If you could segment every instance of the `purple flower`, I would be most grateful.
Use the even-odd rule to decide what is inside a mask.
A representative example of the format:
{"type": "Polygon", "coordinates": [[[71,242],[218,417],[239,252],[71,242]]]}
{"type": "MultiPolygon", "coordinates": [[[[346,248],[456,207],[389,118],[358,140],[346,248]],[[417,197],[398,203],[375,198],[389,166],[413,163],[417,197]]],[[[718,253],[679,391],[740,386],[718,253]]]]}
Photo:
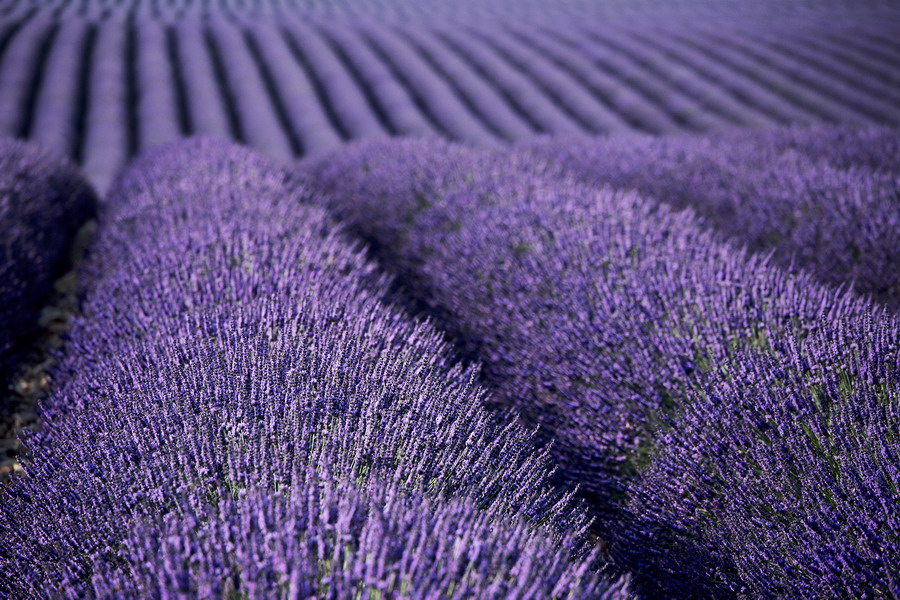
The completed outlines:
{"type": "MultiPolygon", "coordinates": [[[[483,378],[494,393],[498,407],[509,409],[537,427],[560,466],[558,481],[579,491],[599,518],[597,526],[620,566],[633,570],[648,593],[691,597],[737,593],[743,579],[711,578],[710,573],[734,573],[738,558],[719,543],[699,543],[677,528],[670,543],[655,546],[655,538],[636,534],[650,517],[632,509],[628,499],[642,480],[644,471],[665,449],[678,418],[716,392],[710,381],[742,369],[743,357],[782,352],[792,336],[801,340],[832,329],[836,324],[884,320],[884,312],[850,292],[829,290],[804,273],[778,269],[770,259],[738,249],[705,229],[690,209],[680,212],[636,194],[577,182],[561,168],[531,155],[479,151],[446,144],[409,141],[360,145],[306,166],[311,180],[323,193],[322,202],[372,244],[380,259],[399,275],[401,283],[455,338],[463,355],[484,362],[483,378]]],[[[714,447],[690,456],[717,455],[714,447]]],[[[764,420],[747,420],[747,426],[762,427],[764,420]]]]}
{"type": "Polygon", "coordinates": [[[217,597],[230,594],[263,597],[392,593],[428,597],[449,592],[455,597],[628,598],[627,579],[612,582],[599,572],[604,564],[586,536],[587,520],[570,499],[548,488],[550,467],[545,453],[533,449],[531,435],[515,422],[499,423],[481,407],[485,394],[474,382],[475,372],[450,362],[450,350],[430,325],[418,323],[385,302],[389,284],[312,200],[312,192],[295,175],[244,149],[203,140],[164,148],[137,162],[115,182],[85,277],[89,293],[56,377],[55,390],[43,405],[44,428],[26,439],[33,455],[25,464],[26,475],[0,491],[0,561],[5,575],[0,591],[27,597],[217,597]]]}
{"type": "Polygon", "coordinates": [[[96,203],[95,193],[70,163],[32,144],[13,140],[0,140],[0,231],[4,232],[0,246],[0,380],[4,387],[16,364],[18,351],[32,342],[37,328],[40,311],[50,300],[55,279],[67,268],[75,235],[80,226],[93,215],[96,203]]]}

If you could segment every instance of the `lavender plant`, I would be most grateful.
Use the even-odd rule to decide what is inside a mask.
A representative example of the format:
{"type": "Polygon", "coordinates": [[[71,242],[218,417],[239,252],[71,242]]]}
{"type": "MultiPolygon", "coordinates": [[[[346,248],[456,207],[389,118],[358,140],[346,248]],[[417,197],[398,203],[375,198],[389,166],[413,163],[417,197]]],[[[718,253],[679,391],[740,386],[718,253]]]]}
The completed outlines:
{"type": "Polygon", "coordinates": [[[629,193],[583,186],[533,158],[475,151],[448,145],[400,142],[393,144],[365,144],[309,166],[310,176],[334,212],[372,242],[383,260],[401,274],[407,287],[457,338],[467,355],[485,361],[484,377],[500,402],[540,427],[561,467],[560,481],[579,488],[600,519],[600,530],[620,564],[635,565],[654,590],[658,578],[671,594],[702,597],[710,589],[695,580],[699,572],[728,569],[732,556],[714,545],[676,548],[669,560],[681,565],[682,580],[671,580],[631,553],[643,551],[621,511],[633,484],[665,444],[668,422],[694,404],[711,376],[734,369],[745,354],[764,353],[788,335],[807,337],[839,320],[865,320],[881,313],[856,296],[819,287],[808,275],[778,270],[765,258],[734,249],[700,227],[691,211],[679,212],[629,193]]]}
{"type": "Polygon", "coordinates": [[[900,501],[900,444],[897,433],[900,422],[900,340],[897,320],[875,318],[864,320],[838,320],[807,335],[790,335],[770,345],[765,353],[744,354],[713,376],[661,439],[659,455],[634,487],[630,507],[634,536],[626,546],[632,563],[651,566],[657,593],[670,594],[675,586],[707,590],[705,597],[733,594],[748,598],[887,598],[900,596],[900,577],[891,558],[900,554],[900,520],[895,509],[900,501]],[[728,568],[702,569],[672,559],[688,547],[727,557],[728,568]]]}
{"type": "Polygon", "coordinates": [[[54,280],[66,269],[75,234],[80,226],[94,213],[96,198],[92,189],[68,162],[32,144],[16,140],[0,139],[0,230],[4,234],[0,246],[0,382],[5,386],[14,369],[19,349],[33,341],[41,309],[47,304],[53,291],[54,280]]]}
{"type": "Polygon", "coordinates": [[[473,383],[474,371],[454,365],[438,333],[383,303],[388,283],[310,199],[310,192],[293,175],[246,150],[204,141],[193,141],[156,152],[131,167],[114,185],[86,276],[90,291],[57,375],[54,393],[43,405],[44,430],[26,438],[33,453],[22,476],[0,491],[0,563],[5,574],[0,590],[26,597],[285,597],[346,597],[630,598],[626,580],[611,582],[597,572],[603,562],[586,537],[587,522],[571,501],[548,490],[548,457],[532,448],[531,436],[514,422],[499,426],[482,408],[483,392],[473,383]]]}
{"type": "Polygon", "coordinates": [[[634,136],[619,139],[536,142],[532,147],[537,154],[555,161],[590,184],[634,189],[679,208],[691,207],[709,223],[736,243],[756,252],[772,252],[775,262],[786,268],[803,268],[826,284],[850,286],[895,310],[900,306],[900,275],[894,266],[900,263],[900,249],[895,238],[900,223],[896,208],[898,200],[898,168],[893,158],[900,136],[893,128],[788,128],[764,132],[735,131],[707,137],[688,136],[661,138],[634,136]]]}

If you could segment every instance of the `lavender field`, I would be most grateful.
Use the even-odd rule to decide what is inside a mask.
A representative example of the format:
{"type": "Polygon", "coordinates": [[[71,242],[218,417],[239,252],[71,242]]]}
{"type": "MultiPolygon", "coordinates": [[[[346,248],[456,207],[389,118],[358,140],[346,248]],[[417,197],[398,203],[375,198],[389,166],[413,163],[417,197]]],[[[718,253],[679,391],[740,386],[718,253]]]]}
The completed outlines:
{"type": "Polygon", "coordinates": [[[900,5],[892,1],[557,0],[4,0],[0,10],[0,599],[210,599],[900,599],[900,5]]]}

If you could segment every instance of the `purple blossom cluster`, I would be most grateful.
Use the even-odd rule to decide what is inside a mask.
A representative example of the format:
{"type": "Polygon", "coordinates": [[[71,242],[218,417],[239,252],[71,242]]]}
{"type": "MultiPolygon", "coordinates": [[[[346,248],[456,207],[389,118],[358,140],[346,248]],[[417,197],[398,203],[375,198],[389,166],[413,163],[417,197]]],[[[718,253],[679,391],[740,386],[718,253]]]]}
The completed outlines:
{"type": "Polygon", "coordinates": [[[656,138],[645,136],[539,142],[530,147],[535,154],[556,161],[568,171],[591,184],[634,190],[679,208],[691,207],[709,223],[736,243],[757,252],[771,252],[776,263],[784,267],[804,269],[826,284],[850,286],[896,311],[900,306],[900,246],[896,239],[900,218],[897,207],[900,196],[900,130],[889,128],[818,127],[814,128],[784,128],[761,132],[740,130],[705,137],[679,136],[656,138]]]}
{"type": "Polygon", "coordinates": [[[754,133],[733,131],[728,137],[735,143],[741,143],[746,147],[760,146],[772,148],[776,151],[786,152],[793,150],[817,160],[825,161],[836,168],[849,168],[860,167],[895,173],[900,169],[900,133],[896,127],[878,126],[855,127],[851,126],[815,126],[811,127],[784,127],[758,131],[754,133]]]}
{"type": "Polygon", "coordinates": [[[66,161],[29,143],[6,139],[0,139],[0,280],[0,384],[4,389],[15,366],[18,351],[34,339],[40,311],[49,301],[54,288],[54,281],[66,270],[74,237],[80,226],[95,213],[96,203],[94,192],[73,166],[66,161]]]}
{"type": "Polygon", "coordinates": [[[755,598],[891,598],[900,596],[900,577],[893,557],[900,555],[900,437],[900,322],[875,318],[863,320],[840,319],[806,335],[790,334],[764,352],[745,354],[714,374],[662,438],[658,455],[633,488],[629,507],[635,536],[627,545],[632,559],[653,569],[658,592],[672,594],[667,587],[689,574],[694,594],[699,588],[694,581],[705,581],[705,598],[730,594],[755,598]],[[685,563],[686,548],[694,556],[716,557],[721,562],[685,563]]]}
{"type": "MultiPolygon", "coordinates": [[[[880,524],[879,501],[885,507],[896,501],[896,461],[885,454],[877,469],[885,476],[868,504],[860,504],[846,480],[847,495],[834,499],[831,543],[810,551],[800,535],[780,528],[778,519],[740,524],[758,517],[751,510],[778,509],[765,468],[741,472],[726,483],[733,507],[720,507],[720,495],[703,504],[705,479],[697,475],[696,496],[677,502],[679,485],[689,485],[675,471],[709,454],[712,461],[728,462],[734,453],[723,452],[714,442],[692,451],[693,440],[701,435],[702,424],[720,418],[728,428],[723,437],[759,425],[739,409],[726,415],[731,399],[722,382],[731,382],[735,391],[757,384],[761,394],[770,380],[761,377],[780,363],[782,369],[793,359],[790,340],[806,340],[809,365],[825,371],[853,347],[848,341],[843,351],[835,340],[856,336],[859,352],[872,355],[855,364],[860,378],[868,378],[868,369],[886,369],[893,355],[883,337],[897,324],[886,320],[885,312],[847,290],[830,290],[803,273],[779,269],[772,260],[725,243],[702,227],[692,210],[676,210],[633,193],[586,184],[533,155],[472,150],[443,143],[407,141],[356,145],[339,154],[306,164],[307,175],[333,213],[371,243],[379,258],[398,274],[403,285],[457,339],[465,356],[484,362],[483,376],[500,406],[536,425],[560,466],[559,480],[577,487],[599,518],[600,531],[619,566],[633,570],[650,597],[777,596],[788,589],[789,569],[808,568],[808,584],[791,597],[814,598],[819,554],[845,558],[842,548],[850,548],[857,529],[843,528],[840,519],[858,516],[880,524]],[[707,511],[729,521],[731,529],[701,539],[684,516],[677,536],[654,537],[667,521],[657,527],[654,511],[707,511]],[[750,549],[733,550],[721,541],[757,526],[758,565],[751,567],[750,549]],[[701,411],[708,397],[723,393],[717,418],[712,410],[678,431],[680,420],[701,411]],[[655,497],[652,477],[644,473],[670,468],[657,478],[675,491],[655,497]],[[666,467],[669,440],[677,436],[672,467],[666,467]],[[755,497],[738,483],[758,477],[755,497]],[[647,498],[660,500],[646,509],[639,501],[646,489],[647,498]],[[710,573],[737,573],[734,578],[714,579],[710,573]],[[772,570],[766,560],[791,566],[772,570]],[[854,329],[860,323],[872,323],[870,328],[854,329]]],[[[803,504],[822,494],[810,479],[803,493],[784,500],[799,520],[826,518],[803,504]]],[[[869,593],[866,580],[878,590],[893,589],[875,582],[890,570],[885,563],[872,579],[837,582],[830,590],[846,589],[851,598],[869,593]]],[[[874,417],[848,408],[846,428],[874,427],[874,417]]],[[[817,389],[810,379],[787,388],[768,402],[787,402],[792,394],[817,389]]],[[[793,451],[815,456],[815,443],[792,436],[793,451]]],[[[772,487],[788,476],[775,459],[770,462],[772,487]]],[[[749,387],[744,392],[747,403],[762,402],[749,387]]],[[[853,446],[869,436],[853,434],[845,443],[853,446]]],[[[870,451],[891,453],[875,441],[870,451]]],[[[889,435],[890,425],[878,426],[879,435],[889,435]]],[[[884,410],[895,411],[888,393],[884,410]]],[[[889,556],[870,547],[871,556],[889,556]]]]}
{"type": "Polygon", "coordinates": [[[570,499],[548,488],[550,467],[546,453],[534,450],[531,434],[513,421],[499,422],[483,409],[484,393],[474,381],[475,371],[453,364],[448,346],[428,323],[417,323],[385,301],[389,283],[314,202],[313,192],[294,175],[247,150],[203,140],[163,148],[138,161],[113,184],[84,276],[88,292],[50,396],[42,405],[43,429],[26,437],[30,452],[22,475],[0,490],[0,595],[39,598],[180,598],[203,597],[292,598],[630,598],[627,577],[612,582],[602,574],[603,556],[587,535],[588,521],[570,499]]]}

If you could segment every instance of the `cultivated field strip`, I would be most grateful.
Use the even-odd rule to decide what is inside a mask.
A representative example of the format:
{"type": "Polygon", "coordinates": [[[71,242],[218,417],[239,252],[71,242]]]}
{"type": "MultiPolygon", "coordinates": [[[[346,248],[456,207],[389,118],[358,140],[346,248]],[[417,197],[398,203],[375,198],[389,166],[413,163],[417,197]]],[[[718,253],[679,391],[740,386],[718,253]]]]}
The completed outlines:
{"type": "Polygon", "coordinates": [[[630,131],[664,134],[679,131],[712,131],[738,126],[769,127],[792,123],[900,123],[900,44],[890,36],[897,22],[889,15],[881,20],[747,19],[738,24],[720,19],[580,19],[426,20],[404,23],[382,19],[308,19],[300,13],[276,19],[224,14],[173,19],[137,18],[113,9],[109,18],[82,18],[68,3],[64,18],[54,11],[13,4],[0,17],[0,135],[32,139],[77,161],[102,191],[130,156],[180,137],[201,134],[240,141],[283,161],[331,150],[350,140],[405,136],[446,139],[484,147],[524,141],[542,134],[609,134],[630,131]]]}
{"type": "Polygon", "coordinates": [[[400,20],[438,17],[451,18],[462,14],[476,19],[489,18],[567,16],[643,16],[649,14],[678,15],[688,13],[705,17],[726,12],[743,15],[763,15],[780,18],[796,15],[832,14],[838,12],[881,14],[887,12],[898,14],[898,4],[893,0],[810,0],[787,2],[776,0],[758,0],[752,3],[741,0],[670,0],[662,5],[655,0],[555,0],[551,3],[544,0],[457,0],[453,2],[442,0],[36,0],[9,0],[0,10],[0,15],[26,12],[37,6],[58,16],[95,18],[126,14],[136,16],[175,19],[187,16],[205,16],[211,14],[227,14],[235,16],[294,15],[298,14],[331,18],[354,16],[386,18],[400,20]]]}

